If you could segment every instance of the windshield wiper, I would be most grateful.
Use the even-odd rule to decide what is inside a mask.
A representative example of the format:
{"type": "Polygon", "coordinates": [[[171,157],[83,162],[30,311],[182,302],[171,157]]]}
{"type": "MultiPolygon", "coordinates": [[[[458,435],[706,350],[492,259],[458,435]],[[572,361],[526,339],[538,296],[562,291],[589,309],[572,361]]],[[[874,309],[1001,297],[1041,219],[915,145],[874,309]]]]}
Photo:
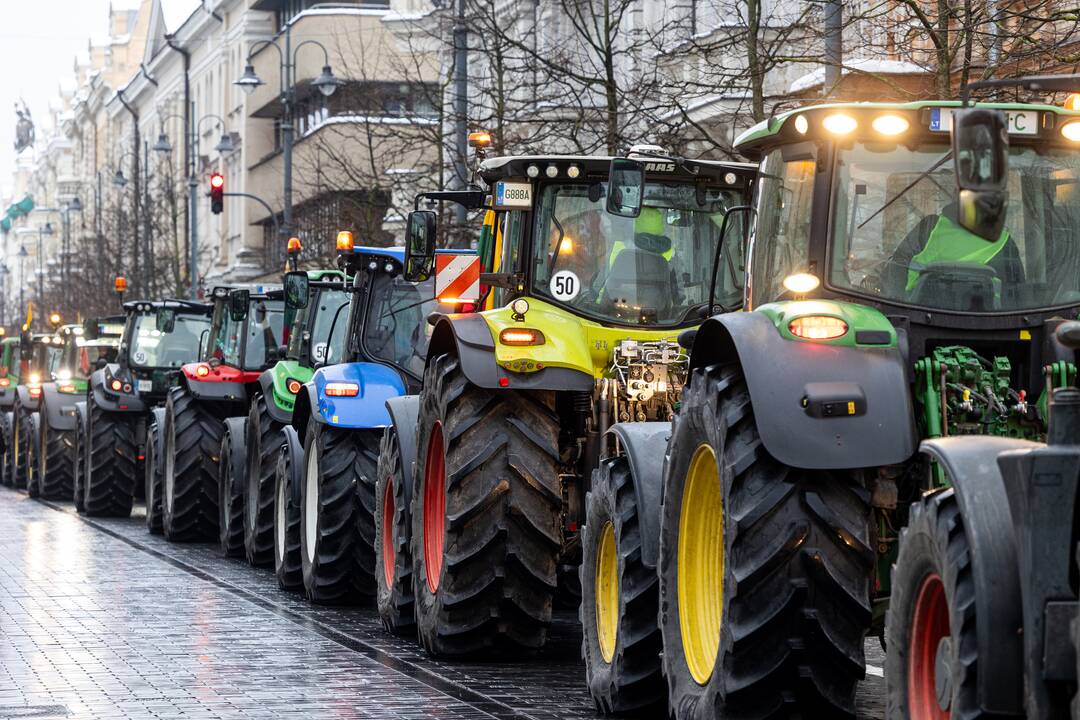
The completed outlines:
{"type": "Polygon", "coordinates": [[[868,218],[857,226],[857,230],[863,227],[899,199],[922,180],[938,169],[952,157],[952,150],[950,149],[939,159],[931,166],[917,177],[896,195],[888,201],[868,218]]]}

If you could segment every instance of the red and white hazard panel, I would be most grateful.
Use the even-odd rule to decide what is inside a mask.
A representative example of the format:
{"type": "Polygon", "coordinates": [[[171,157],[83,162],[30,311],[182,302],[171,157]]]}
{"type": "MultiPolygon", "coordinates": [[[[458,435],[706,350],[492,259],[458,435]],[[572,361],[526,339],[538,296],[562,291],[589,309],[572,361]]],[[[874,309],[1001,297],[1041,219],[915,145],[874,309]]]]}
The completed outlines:
{"type": "Polygon", "coordinates": [[[479,255],[436,254],[435,259],[435,295],[441,302],[450,303],[461,301],[474,302],[479,299],[480,289],[480,275],[481,267],[479,255]]]}

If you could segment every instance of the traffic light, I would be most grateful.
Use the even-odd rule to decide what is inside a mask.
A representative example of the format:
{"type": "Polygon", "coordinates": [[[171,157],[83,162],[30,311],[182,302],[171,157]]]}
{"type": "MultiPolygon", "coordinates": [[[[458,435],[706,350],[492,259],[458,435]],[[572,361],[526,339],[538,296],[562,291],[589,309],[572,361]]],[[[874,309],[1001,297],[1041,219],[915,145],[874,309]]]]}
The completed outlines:
{"type": "Polygon", "coordinates": [[[215,214],[221,214],[223,210],[223,201],[225,180],[221,174],[216,172],[211,175],[210,180],[211,213],[215,214]]]}

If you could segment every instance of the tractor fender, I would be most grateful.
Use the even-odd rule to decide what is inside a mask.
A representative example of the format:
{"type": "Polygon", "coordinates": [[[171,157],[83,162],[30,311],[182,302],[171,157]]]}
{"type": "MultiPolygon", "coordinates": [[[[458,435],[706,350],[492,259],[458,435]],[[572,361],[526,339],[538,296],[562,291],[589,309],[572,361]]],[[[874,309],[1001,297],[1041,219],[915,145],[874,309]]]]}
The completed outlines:
{"type": "Polygon", "coordinates": [[[291,421],[292,414],[284,411],[278,406],[274,399],[275,397],[273,369],[268,369],[259,376],[258,382],[265,400],[267,412],[274,421],[283,424],[287,424],[291,421]]]}
{"type": "Polygon", "coordinates": [[[50,429],[63,432],[75,429],[74,404],[80,396],[72,394],[63,394],[58,391],[56,383],[47,383],[42,386],[42,394],[41,407],[45,415],[44,420],[50,429]]]}
{"type": "Polygon", "coordinates": [[[17,386],[14,383],[8,387],[0,388],[0,409],[9,410],[14,406],[17,386]]]}
{"type": "Polygon", "coordinates": [[[304,453],[302,441],[294,427],[287,425],[282,428],[280,437],[283,452],[288,453],[292,475],[290,486],[291,495],[290,499],[294,506],[299,507],[301,502],[301,482],[304,459],[304,453]]]}
{"type": "Polygon", "coordinates": [[[1001,452],[1039,447],[1036,443],[1017,439],[985,436],[935,438],[923,442],[920,449],[941,465],[950,480],[961,511],[969,543],[975,588],[979,667],[977,692],[981,709],[991,713],[1023,713],[1024,672],[1019,672],[1023,658],[1022,608],[1018,574],[1016,534],[1011,520],[1009,501],[997,458],[1001,452]]]}
{"type": "Polygon", "coordinates": [[[33,398],[30,396],[28,387],[24,385],[19,385],[16,389],[16,395],[17,405],[21,408],[33,411],[37,409],[39,404],[39,398],[33,398]]]}
{"type": "Polygon", "coordinates": [[[490,389],[594,391],[595,381],[591,375],[570,368],[550,367],[534,372],[511,372],[497,365],[494,340],[489,327],[483,316],[475,313],[434,315],[435,325],[429,345],[427,355],[430,360],[443,354],[452,353],[458,357],[463,374],[474,385],[490,389]]]}
{"type": "Polygon", "coordinates": [[[617,423],[606,432],[608,437],[617,439],[619,447],[628,460],[639,515],[642,562],[651,569],[657,566],[659,552],[661,505],[663,470],[669,440],[672,430],[672,422],[643,422],[639,423],[617,423]]]}
{"type": "Polygon", "coordinates": [[[393,431],[396,437],[405,481],[404,486],[405,507],[411,507],[411,498],[413,470],[417,455],[416,429],[418,424],[418,416],[420,404],[419,395],[405,395],[388,399],[385,404],[391,419],[393,431]]]}
{"type": "Polygon", "coordinates": [[[694,338],[690,361],[690,370],[721,362],[738,362],[743,370],[762,443],[771,455],[786,466],[807,469],[851,469],[898,464],[909,460],[916,452],[914,414],[903,357],[897,347],[852,347],[783,339],[770,318],[760,311],[720,314],[705,321],[694,338]],[[809,397],[839,398],[846,410],[849,399],[857,402],[857,414],[847,415],[844,410],[832,417],[814,417],[802,404],[809,397]]]}
{"type": "Polygon", "coordinates": [[[247,387],[243,382],[221,381],[210,381],[194,380],[185,376],[184,381],[188,390],[195,398],[205,401],[246,402],[248,395],[247,387]]]}
{"type": "Polygon", "coordinates": [[[377,363],[357,362],[325,366],[316,370],[311,380],[304,385],[311,417],[321,424],[328,424],[336,427],[361,429],[382,428],[390,424],[391,419],[385,405],[388,399],[406,394],[406,387],[399,373],[391,367],[377,363]],[[328,383],[344,383],[358,386],[358,393],[354,396],[328,396],[325,391],[328,383]]]}
{"type": "MultiPolygon", "coordinates": [[[[95,405],[104,410],[112,412],[145,412],[147,408],[146,403],[137,395],[118,394],[106,390],[105,381],[106,369],[100,369],[91,374],[88,385],[93,395],[95,405]]],[[[115,374],[118,368],[115,363],[106,367],[115,374]]]]}

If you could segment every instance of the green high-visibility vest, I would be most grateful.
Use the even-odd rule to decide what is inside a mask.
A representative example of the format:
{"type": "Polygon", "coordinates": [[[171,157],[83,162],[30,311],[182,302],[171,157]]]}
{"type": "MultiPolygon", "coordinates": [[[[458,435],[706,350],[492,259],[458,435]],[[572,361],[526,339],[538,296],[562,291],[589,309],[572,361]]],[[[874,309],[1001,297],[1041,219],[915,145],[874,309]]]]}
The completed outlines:
{"type": "Polygon", "coordinates": [[[909,264],[906,289],[909,293],[913,290],[921,273],[929,264],[937,262],[962,262],[986,265],[996,257],[1005,246],[1009,238],[1007,230],[1003,230],[998,240],[992,243],[971,233],[942,215],[938,219],[923,249],[913,257],[909,264]]]}
{"type": "MultiPolygon", "coordinates": [[[[609,271],[613,266],[617,257],[626,249],[626,244],[621,240],[617,240],[612,243],[612,248],[609,257],[608,267],[609,271]]],[[[670,262],[674,253],[674,246],[672,245],[668,250],[660,254],[666,261],[670,262]]]]}

